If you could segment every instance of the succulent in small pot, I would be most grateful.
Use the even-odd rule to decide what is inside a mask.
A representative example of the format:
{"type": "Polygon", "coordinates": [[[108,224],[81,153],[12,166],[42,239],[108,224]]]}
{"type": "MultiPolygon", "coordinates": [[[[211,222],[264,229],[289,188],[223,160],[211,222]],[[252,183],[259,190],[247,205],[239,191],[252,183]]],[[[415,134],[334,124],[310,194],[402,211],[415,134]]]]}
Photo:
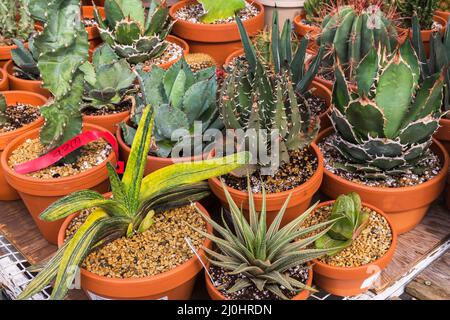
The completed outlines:
{"type": "MultiPolygon", "coordinates": [[[[303,73],[303,61],[306,51],[306,45],[304,40],[294,55],[289,51],[281,51],[283,41],[277,38],[279,32],[272,32],[273,39],[265,52],[272,51],[273,62],[262,54],[262,50],[256,50],[238,17],[237,21],[245,50],[245,61],[238,60],[231,72],[226,75],[220,92],[219,107],[226,128],[233,132],[240,131],[256,136],[253,131],[265,131],[264,135],[258,136],[259,142],[254,145],[242,139],[238,140],[233,147],[249,150],[255,145],[253,154],[255,163],[246,170],[251,176],[253,190],[258,193],[255,197],[257,210],[261,210],[262,200],[260,185],[264,185],[269,194],[267,198],[268,208],[268,224],[272,221],[284,203],[287,196],[293,191],[294,195],[284,216],[283,224],[292,220],[309,206],[313,194],[317,191],[322,179],[322,158],[315,145],[311,143],[315,138],[319,130],[319,117],[311,113],[310,106],[305,94],[314,77],[313,68],[303,73]],[[266,150],[273,150],[268,160],[266,150]],[[291,61],[290,65],[284,61],[291,61]]],[[[245,177],[229,176],[224,177],[228,189],[234,200],[246,210],[248,210],[248,197],[245,177]]],[[[227,201],[219,180],[214,178],[209,181],[213,191],[226,206],[227,201]]],[[[286,22],[283,40],[289,39],[288,24],[286,22]]]]}
{"type": "Polygon", "coordinates": [[[439,0],[437,9],[435,12],[436,15],[439,16],[447,21],[449,21],[448,20],[450,16],[450,3],[446,0],[439,0]]]}
{"type": "MultiPolygon", "coordinates": [[[[281,228],[281,223],[291,196],[288,197],[270,227],[266,224],[266,207],[263,203],[261,212],[257,211],[250,184],[248,181],[248,193],[249,221],[247,221],[242,210],[227,191],[227,187],[223,184],[223,189],[230,207],[230,215],[228,220],[222,215],[223,227],[205,215],[204,217],[213,227],[218,236],[199,231],[216,245],[216,250],[205,249],[208,257],[209,267],[206,275],[207,289],[212,299],[217,300],[283,300],[287,299],[298,300],[306,300],[310,291],[316,291],[311,288],[313,274],[308,263],[314,259],[332,251],[335,248],[317,249],[308,247],[326,233],[336,221],[331,220],[305,228],[301,227],[302,223],[314,209],[314,205],[285,226],[281,228]],[[324,229],[312,236],[304,237],[320,229],[324,229]]],[[[266,203],[266,195],[263,188],[262,201],[266,203]]]]}
{"type": "MultiPolygon", "coordinates": [[[[155,215],[162,211],[195,202],[208,194],[207,183],[200,183],[204,179],[236,169],[240,166],[239,161],[245,162],[248,156],[244,153],[233,155],[223,159],[184,164],[177,164],[143,177],[147,154],[150,144],[155,110],[148,106],[144,111],[133,144],[129,161],[121,181],[112,164],[107,164],[113,196],[109,199],[94,191],[84,190],[73,193],[55,202],[41,214],[39,218],[49,221],[59,220],[82,210],[91,210],[82,224],[61,246],[54,256],[37,276],[17,298],[26,299],[41,291],[51,281],[55,279],[51,299],[63,299],[76,275],[76,271],[90,252],[96,249],[100,251],[103,243],[123,237],[131,238],[144,233],[151,228],[156,219],[155,215]]],[[[169,292],[179,289],[172,283],[177,282],[179,286],[184,286],[187,278],[191,284],[195,281],[194,275],[202,269],[198,263],[193,270],[194,274],[172,274],[165,283],[158,282],[158,274],[154,280],[150,277],[139,279],[112,279],[90,275],[86,270],[82,270],[82,286],[91,293],[112,298],[159,298],[156,293],[165,293],[169,296],[176,295],[181,299],[188,299],[190,295],[189,289],[183,294],[169,292]],[[155,288],[156,282],[161,287],[155,288]]]]}
{"type": "Polygon", "coordinates": [[[440,144],[432,140],[432,136],[439,126],[439,121],[443,114],[441,107],[443,96],[444,74],[435,74],[420,82],[421,73],[419,62],[410,41],[408,40],[390,56],[373,48],[363,59],[356,69],[357,90],[352,92],[350,85],[345,79],[344,71],[338,63],[335,70],[336,83],[333,90],[333,98],[334,108],[330,116],[336,133],[329,131],[321,135],[319,145],[325,157],[325,182],[322,189],[328,196],[333,197],[352,191],[358,192],[364,201],[378,207],[391,216],[393,222],[400,234],[413,228],[421,221],[431,202],[435,200],[444,187],[444,175],[448,169],[448,157],[440,144]]]}
{"type": "Polygon", "coordinates": [[[324,290],[335,295],[346,296],[351,296],[363,293],[373,286],[383,270],[392,259],[397,244],[397,233],[386,215],[378,209],[363,203],[357,193],[353,192],[347,195],[340,195],[336,200],[319,204],[303,224],[304,228],[330,221],[336,221],[326,233],[321,235],[314,243],[315,249],[322,249],[333,248],[333,250],[313,262],[313,267],[315,278],[315,283],[324,290]]]}
{"type": "Polygon", "coordinates": [[[128,159],[129,147],[133,141],[142,110],[142,106],[146,103],[156,107],[154,134],[154,141],[150,150],[146,170],[146,174],[183,159],[188,162],[194,158],[201,159],[204,153],[204,143],[196,144],[196,135],[202,134],[209,129],[222,129],[223,125],[216,106],[216,93],[217,89],[216,68],[212,67],[198,72],[193,72],[183,58],[167,70],[154,66],[150,72],[144,72],[138,65],[136,69],[145,103],[138,103],[136,109],[132,113],[129,121],[120,125],[121,129],[118,133],[120,146],[125,159],[128,159]],[[173,153],[175,147],[188,154],[173,153]],[[174,142],[173,135],[176,131],[180,133],[174,142]],[[195,127],[201,124],[200,132],[196,132],[195,127]]]}
{"type": "Polygon", "coordinates": [[[212,0],[188,0],[186,1],[181,1],[172,6],[169,13],[171,17],[175,22],[173,33],[188,42],[191,52],[196,53],[205,53],[213,57],[219,66],[222,66],[227,56],[238,49],[242,47],[234,16],[237,15],[242,19],[245,27],[250,35],[253,36],[264,28],[264,6],[257,1],[247,0],[218,1],[212,0]]]}
{"type": "Polygon", "coordinates": [[[134,84],[136,76],[126,59],[120,59],[118,55],[109,46],[104,44],[95,50],[93,56],[92,63],[86,63],[82,65],[82,69],[85,73],[85,81],[84,92],[81,107],[84,122],[101,126],[112,133],[116,132],[119,123],[123,121],[136,106],[136,95],[138,90],[134,84]]]}

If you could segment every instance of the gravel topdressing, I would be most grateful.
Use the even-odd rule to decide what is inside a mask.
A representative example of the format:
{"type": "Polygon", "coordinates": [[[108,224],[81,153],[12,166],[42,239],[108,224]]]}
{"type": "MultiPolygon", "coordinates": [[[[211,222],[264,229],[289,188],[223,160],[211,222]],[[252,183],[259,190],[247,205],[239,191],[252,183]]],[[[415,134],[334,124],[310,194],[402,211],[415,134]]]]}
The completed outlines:
{"type": "Polygon", "coordinates": [[[147,61],[143,64],[146,66],[159,65],[173,61],[179,58],[183,55],[183,48],[177,44],[169,41],[167,41],[168,45],[164,52],[159,56],[150,60],[147,61]]]}
{"type": "Polygon", "coordinates": [[[6,122],[4,124],[0,124],[0,133],[4,133],[16,130],[22,127],[35,121],[39,118],[40,114],[39,108],[35,106],[27,105],[18,103],[20,104],[8,106],[5,113],[6,118],[6,122]]]}

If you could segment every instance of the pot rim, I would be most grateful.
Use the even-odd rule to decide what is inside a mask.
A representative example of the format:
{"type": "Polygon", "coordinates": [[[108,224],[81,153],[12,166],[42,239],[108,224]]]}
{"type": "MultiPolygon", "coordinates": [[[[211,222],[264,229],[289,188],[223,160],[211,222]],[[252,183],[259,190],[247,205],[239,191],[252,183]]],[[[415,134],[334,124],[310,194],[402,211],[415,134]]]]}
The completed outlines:
{"type": "MultiPolygon", "coordinates": [[[[3,151],[0,161],[2,167],[5,175],[13,176],[22,181],[26,181],[28,183],[41,183],[45,182],[55,184],[63,184],[71,181],[80,179],[91,175],[94,170],[101,170],[105,168],[108,162],[113,162],[117,157],[112,149],[111,152],[107,158],[103,162],[96,166],[85,171],[72,176],[64,177],[53,179],[42,179],[31,177],[21,174],[16,173],[13,169],[9,167],[8,162],[9,157],[12,152],[12,145],[19,144],[35,134],[40,132],[41,128],[37,128],[30,131],[24,133],[20,135],[14,139],[10,142],[8,144],[3,151]]],[[[99,131],[106,132],[107,130],[99,126],[91,124],[83,123],[83,129],[86,128],[86,131],[96,130],[99,131]]]]}
{"type": "Polygon", "coordinates": [[[7,74],[8,78],[12,79],[17,82],[21,82],[33,84],[43,85],[43,81],[41,80],[35,80],[23,79],[16,76],[11,72],[10,71],[15,65],[14,61],[11,58],[3,67],[1,70],[5,72],[7,74]]]}
{"type": "Polygon", "coordinates": [[[117,113],[102,115],[82,115],[83,120],[100,119],[108,119],[117,117],[118,118],[124,118],[125,116],[125,115],[129,114],[130,110],[127,110],[117,113]]]}
{"type": "MultiPolygon", "coordinates": [[[[84,268],[80,267],[81,273],[84,276],[96,281],[109,283],[129,285],[138,284],[138,283],[156,281],[163,281],[167,278],[171,277],[175,274],[181,272],[185,269],[189,267],[193,264],[198,260],[197,256],[194,253],[193,257],[183,263],[172,269],[156,275],[138,278],[112,278],[101,276],[89,271],[84,268]]],[[[58,233],[58,247],[60,247],[63,243],[66,229],[71,221],[80,213],[75,213],[65,218],[63,223],[58,233]]],[[[211,240],[205,238],[202,247],[197,251],[199,255],[205,257],[205,252],[204,247],[207,247],[211,245],[211,240]]],[[[194,203],[202,212],[206,214],[210,217],[209,212],[198,202],[194,203]]],[[[212,234],[212,226],[205,221],[207,230],[208,233],[212,234]]],[[[111,193],[107,193],[105,196],[109,195],[111,193]]]]}
{"type": "MultiPolygon", "coordinates": [[[[318,147],[314,141],[310,145],[310,150],[314,152],[318,160],[318,165],[316,170],[312,176],[308,180],[302,184],[292,189],[286,191],[274,193],[266,193],[266,201],[277,198],[283,198],[287,199],[288,195],[298,192],[302,190],[306,190],[310,188],[316,183],[315,181],[320,178],[324,171],[323,155],[318,147]]],[[[248,197],[248,193],[246,192],[235,189],[227,185],[225,185],[230,194],[236,196],[245,198],[248,197]]],[[[209,178],[209,180],[220,188],[222,188],[222,185],[217,177],[209,178]]],[[[254,193],[253,198],[257,201],[262,201],[262,193],[254,193]]],[[[209,155],[210,156],[216,150],[212,150],[209,155]]]]}
{"type": "MultiPolygon", "coordinates": [[[[0,83],[2,83],[3,85],[3,83],[8,81],[8,76],[9,78],[8,74],[5,69],[6,69],[4,65],[4,67],[2,68],[0,68],[0,83]]],[[[8,63],[4,64],[6,65],[8,63]]],[[[8,90],[7,90],[5,91],[10,91],[8,90]]]]}
{"type": "MultiPolygon", "coordinates": [[[[371,190],[374,192],[379,192],[393,194],[406,192],[410,190],[415,190],[421,188],[426,188],[433,184],[438,183],[438,180],[442,180],[447,174],[450,162],[449,157],[443,146],[439,141],[432,137],[432,145],[435,145],[439,152],[437,154],[440,158],[444,160],[442,167],[438,175],[427,181],[418,185],[394,188],[373,187],[349,181],[335,174],[324,168],[324,175],[327,175],[338,181],[340,183],[354,188],[358,188],[367,190],[371,190]]],[[[331,127],[321,131],[315,141],[317,143],[327,137],[331,134],[332,130],[335,132],[333,127],[331,127]]]]}
{"type": "MultiPolygon", "coordinates": [[[[392,239],[391,244],[389,248],[385,253],[385,254],[376,260],[367,264],[356,267],[344,267],[332,266],[316,259],[313,260],[314,264],[322,268],[325,268],[334,272],[363,272],[371,265],[377,265],[387,258],[392,256],[396,249],[398,237],[398,234],[391,220],[388,215],[381,210],[376,207],[362,201],[362,206],[370,209],[374,211],[378,214],[385,218],[391,230],[392,235],[392,239]]],[[[336,200],[329,200],[331,201],[322,202],[317,205],[314,210],[311,214],[315,213],[317,209],[334,204],[336,200]]]]}

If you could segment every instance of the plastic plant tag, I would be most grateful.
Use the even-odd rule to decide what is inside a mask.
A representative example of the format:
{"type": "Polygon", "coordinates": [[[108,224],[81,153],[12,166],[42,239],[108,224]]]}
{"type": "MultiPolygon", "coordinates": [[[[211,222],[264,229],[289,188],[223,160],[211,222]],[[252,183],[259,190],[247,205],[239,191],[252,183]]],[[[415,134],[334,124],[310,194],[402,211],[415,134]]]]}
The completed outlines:
{"type": "MultiPolygon", "coordinates": [[[[25,174],[37,171],[50,166],[56,163],[69,154],[87,144],[101,138],[105,139],[112,147],[118,159],[119,154],[117,142],[112,134],[108,131],[88,131],[78,135],[75,137],[69,140],[59,147],[40,157],[27,162],[16,165],[13,170],[20,174],[25,174]]],[[[118,162],[117,173],[123,173],[124,166],[123,162],[118,162]]]]}

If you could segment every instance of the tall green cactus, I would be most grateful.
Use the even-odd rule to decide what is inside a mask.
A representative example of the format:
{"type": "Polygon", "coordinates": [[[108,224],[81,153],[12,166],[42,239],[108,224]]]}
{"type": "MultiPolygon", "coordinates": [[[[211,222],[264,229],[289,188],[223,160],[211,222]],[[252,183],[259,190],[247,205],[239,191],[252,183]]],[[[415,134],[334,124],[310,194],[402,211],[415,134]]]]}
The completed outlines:
{"type": "Polygon", "coordinates": [[[34,29],[34,22],[29,11],[29,2],[33,0],[0,0],[0,45],[12,45],[12,39],[14,38],[22,41],[26,41],[31,33],[34,29]]]}
{"type": "Polygon", "coordinates": [[[39,8],[45,8],[45,16],[52,17],[45,22],[43,32],[35,37],[34,45],[40,53],[38,65],[44,85],[55,97],[53,103],[40,109],[45,120],[40,136],[41,143],[49,150],[53,149],[81,132],[82,124],[82,118],[80,110],[81,99],[83,94],[84,74],[80,69],[81,65],[87,61],[89,45],[85,28],[81,21],[80,1],[76,0],[54,0],[50,1],[34,0],[36,3],[40,1],[39,8]]]}
{"type": "Polygon", "coordinates": [[[419,173],[418,163],[429,156],[429,148],[432,142],[432,136],[439,126],[443,94],[444,78],[442,74],[436,74],[427,78],[419,85],[421,73],[418,59],[409,39],[395,53],[389,56],[377,53],[373,47],[358,66],[356,72],[357,92],[351,92],[344,76],[342,66],[338,64],[335,70],[336,81],[333,91],[333,102],[335,106],[330,117],[337,132],[337,136],[333,143],[334,147],[348,162],[335,164],[338,168],[352,172],[358,172],[368,178],[384,178],[389,175],[396,175],[403,172],[412,172],[419,173]]]}

